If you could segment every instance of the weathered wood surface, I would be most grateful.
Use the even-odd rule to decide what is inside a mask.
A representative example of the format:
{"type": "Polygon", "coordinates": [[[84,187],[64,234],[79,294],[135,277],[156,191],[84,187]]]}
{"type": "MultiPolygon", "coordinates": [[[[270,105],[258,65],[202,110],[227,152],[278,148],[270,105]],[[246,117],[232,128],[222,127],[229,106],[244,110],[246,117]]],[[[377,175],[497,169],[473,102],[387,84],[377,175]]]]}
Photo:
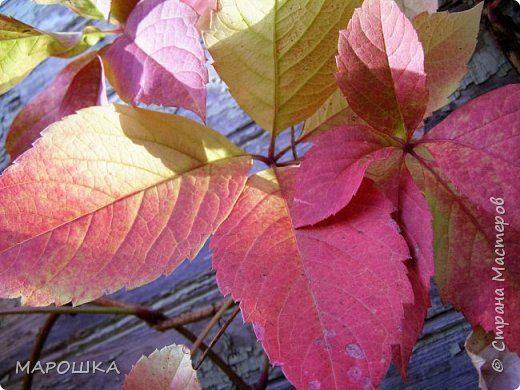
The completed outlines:
{"type": "MultiPolygon", "coordinates": [[[[132,317],[79,315],[60,317],[44,349],[42,361],[88,361],[107,362],[115,360],[122,374],[99,374],[35,375],[33,389],[117,389],[134,362],[143,354],[149,354],[155,349],[174,342],[188,343],[174,331],[162,333],[156,332],[132,317]]],[[[441,303],[437,295],[432,293],[432,305],[424,331],[416,347],[410,365],[408,386],[404,385],[395,367],[391,367],[381,389],[477,389],[477,376],[462,346],[470,328],[461,315],[441,303]]],[[[168,315],[182,313],[220,298],[211,269],[211,254],[206,246],[192,263],[185,263],[172,275],[160,279],[144,287],[129,292],[123,291],[114,294],[114,298],[142,304],[165,311],[168,315]]],[[[505,84],[520,81],[518,74],[513,70],[487,30],[482,26],[477,50],[470,64],[470,70],[451,104],[435,114],[428,127],[471,98],[505,84]]],[[[236,105],[223,84],[213,72],[209,90],[208,123],[248,151],[258,153],[266,150],[268,138],[236,105]]],[[[46,317],[42,315],[0,317],[0,384],[7,389],[19,388],[23,374],[15,374],[16,361],[26,362],[37,333],[46,317]]],[[[255,384],[259,376],[263,353],[249,326],[244,326],[241,319],[237,318],[226,335],[215,349],[248,383],[255,384]]],[[[34,72],[19,86],[0,97],[0,145],[2,145],[14,115],[38,92],[44,88],[64,64],[65,60],[51,59],[34,72]]],[[[65,30],[80,30],[86,21],[76,17],[64,8],[57,6],[39,7],[26,0],[9,0],[0,7],[0,13],[9,14],[38,27],[54,31],[65,30]]],[[[220,370],[207,361],[202,367],[199,374],[205,389],[227,389],[232,387],[220,370]]],[[[274,369],[270,375],[270,389],[287,389],[291,387],[284,379],[280,369],[274,369]]],[[[443,7],[456,10],[467,7],[470,1],[443,1],[443,7]]],[[[8,162],[4,151],[0,147],[0,171],[8,162]]],[[[1,301],[3,307],[17,305],[15,301],[1,301]]],[[[189,327],[195,332],[203,327],[202,323],[189,327]]]]}

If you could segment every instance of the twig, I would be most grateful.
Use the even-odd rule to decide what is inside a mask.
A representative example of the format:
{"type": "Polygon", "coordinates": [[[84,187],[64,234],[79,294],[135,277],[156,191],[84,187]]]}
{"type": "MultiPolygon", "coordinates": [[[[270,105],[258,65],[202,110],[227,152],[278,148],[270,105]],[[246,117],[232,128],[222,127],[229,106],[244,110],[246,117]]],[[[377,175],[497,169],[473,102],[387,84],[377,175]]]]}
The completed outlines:
{"type": "Polygon", "coordinates": [[[90,303],[96,306],[105,307],[127,309],[132,312],[132,314],[146,322],[150,327],[156,325],[161,322],[168,320],[168,318],[165,314],[160,311],[150,309],[141,305],[131,304],[124,302],[106,298],[100,298],[90,303]]]}
{"type": "Polygon", "coordinates": [[[260,377],[258,383],[256,387],[256,390],[264,390],[267,388],[269,376],[270,364],[269,359],[266,353],[264,351],[264,356],[262,364],[262,369],[260,377]]]}
{"type": "Polygon", "coordinates": [[[40,331],[38,335],[35,343],[32,350],[29,360],[29,369],[24,378],[22,386],[22,390],[30,390],[32,386],[33,378],[33,369],[36,363],[39,359],[45,343],[52,328],[59,317],[59,314],[55,313],[51,313],[48,317],[40,331]]]}
{"type": "Polygon", "coordinates": [[[298,158],[296,147],[295,131],[295,127],[293,125],[291,128],[291,147],[292,153],[294,160],[297,160],[298,158]]]}
{"type": "Polygon", "coordinates": [[[193,369],[197,370],[203,362],[208,354],[221,337],[225,332],[231,323],[240,311],[240,306],[237,306],[236,308],[215,336],[211,341],[207,348],[198,362],[193,369]]]}
{"type": "MultiPolygon", "coordinates": [[[[213,351],[209,349],[205,343],[201,343],[198,349],[204,350],[208,357],[217,366],[224,372],[235,386],[240,390],[250,390],[251,386],[247,385],[242,378],[237,375],[220,356],[213,351]]],[[[183,326],[180,326],[176,328],[177,333],[178,332],[188,340],[191,342],[195,342],[197,338],[194,334],[183,326]]]]}
{"type": "Polygon", "coordinates": [[[224,299],[209,305],[205,306],[195,311],[182,314],[178,316],[170,318],[155,325],[154,328],[159,331],[164,331],[177,328],[177,327],[195,322],[197,322],[215,315],[226,302],[228,300],[224,299]]]}
{"type": "Polygon", "coordinates": [[[262,162],[269,166],[271,165],[271,162],[269,158],[262,155],[254,154],[253,154],[250,156],[254,159],[262,162]]]}
{"type": "Polygon", "coordinates": [[[100,306],[86,306],[74,307],[68,306],[56,307],[52,306],[46,307],[19,307],[4,309],[0,309],[0,315],[56,314],[67,314],[71,315],[82,314],[93,314],[122,315],[124,316],[133,315],[143,320],[150,326],[159,331],[164,331],[175,328],[179,326],[203,320],[214,315],[226,301],[225,299],[203,307],[195,311],[182,314],[176,317],[166,317],[162,312],[149,309],[143,306],[130,304],[119,301],[108,299],[99,299],[91,303],[100,306]]]}
{"type": "Polygon", "coordinates": [[[268,159],[270,164],[269,165],[276,161],[275,155],[276,143],[276,136],[273,134],[271,134],[270,145],[269,143],[268,159]]]}
{"type": "Polygon", "coordinates": [[[228,309],[234,304],[234,301],[229,297],[207,324],[203,331],[199,335],[196,340],[193,344],[191,350],[191,355],[193,356],[201,344],[208,335],[211,330],[228,309]]]}

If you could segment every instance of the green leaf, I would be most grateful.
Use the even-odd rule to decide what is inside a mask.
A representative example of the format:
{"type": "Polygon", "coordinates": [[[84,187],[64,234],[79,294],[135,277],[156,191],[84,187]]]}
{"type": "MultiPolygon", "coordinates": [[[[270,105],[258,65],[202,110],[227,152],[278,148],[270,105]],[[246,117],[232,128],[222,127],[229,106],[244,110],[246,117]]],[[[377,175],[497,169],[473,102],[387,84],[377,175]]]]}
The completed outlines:
{"type": "Polygon", "coordinates": [[[93,27],[88,27],[81,33],[50,33],[39,30],[10,17],[0,15],[0,67],[2,71],[0,75],[0,94],[5,93],[11,88],[25,79],[32,70],[44,60],[51,56],[66,58],[76,56],[95,44],[102,38],[108,34],[93,27]]]}
{"type": "Polygon", "coordinates": [[[361,5],[361,0],[330,1],[318,0],[303,2],[296,0],[221,0],[219,4],[219,11],[215,17],[213,30],[204,35],[215,64],[216,70],[228,86],[233,96],[241,106],[260,126],[276,135],[285,129],[307,118],[314,113],[337,88],[334,75],[339,30],[347,24],[355,8],[361,5]]]}

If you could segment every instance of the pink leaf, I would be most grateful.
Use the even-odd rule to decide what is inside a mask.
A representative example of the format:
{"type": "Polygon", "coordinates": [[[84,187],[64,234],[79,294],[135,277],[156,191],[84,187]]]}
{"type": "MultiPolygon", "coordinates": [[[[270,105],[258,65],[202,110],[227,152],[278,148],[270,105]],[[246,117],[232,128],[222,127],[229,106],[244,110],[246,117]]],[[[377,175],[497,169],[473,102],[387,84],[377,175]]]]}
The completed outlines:
{"type": "Polygon", "coordinates": [[[337,81],[352,109],[371,126],[380,131],[403,138],[409,137],[421,122],[428,102],[428,94],[424,69],[424,52],[413,26],[395,2],[383,0],[366,0],[360,9],[356,10],[346,30],[340,32],[337,81]]]}
{"type": "Polygon", "coordinates": [[[272,363],[281,366],[286,376],[297,388],[324,389],[363,389],[376,387],[384,376],[392,359],[392,345],[400,342],[400,329],[404,313],[403,304],[413,302],[413,293],[406,275],[407,271],[404,262],[408,257],[408,249],[389,214],[394,210],[391,203],[367,182],[363,184],[349,206],[339,214],[318,226],[294,229],[291,212],[296,172],[294,168],[278,169],[274,172],[264,172],[250,179],[234,210],[212,239],[213,259],[219,286],[224,294],[231,294],[240,304],[245,320],[251,322],[272,363]]]}
{"type": "Polygon", "coordinates": [[[13,160],[30,148],[33,142],[40,137],[41,131],[49,125],[78,110],[90,106],[107,104],[102,62],[96,53],[90,53],[70,63],[58,74],[49,87],[36,97],[18,113],[14,120],[6,141],[6,149],[13,160]]]}
{"type": "Polygon", "coordinates": [[[147,104],[156,104],[169,107],[176,106],[188,109],[198,114],[201,118],[205,119],[206,103],[206,87],[208,75],[200,34],[196,27],[198,15],[190,6],[178,0],[144,0],[138,3],[128,18],[123,35],[115,40],[102,55],[107,71],[107,77],[121,98],[135,105],[139,102],[147,104]]]}
{"type": "Polygon", "coordinates": [[[386,159],[394,150],[390,147],[393,141],[384,135],[373,131],[370,127],[362,125],[350,125],[336,128],[316,138],[315,145],[306,155],[299,174],[294,203],[294,221],[296,227],[315,224],[337,213],[349,203],[359,187],[370,163],[374,161],[386,159]]]}
{"type": "Polygon", "coordinates": [[[130,372],[126,377],[122,389],[125,390],[151,390],[155,389],[160,390],[200,390],[201,387],[196,375],[196,371],[192,367],[190,352],[185,346],[175,344],[155,351],[148,357],[143,356],[132,368],[130,372]]]}

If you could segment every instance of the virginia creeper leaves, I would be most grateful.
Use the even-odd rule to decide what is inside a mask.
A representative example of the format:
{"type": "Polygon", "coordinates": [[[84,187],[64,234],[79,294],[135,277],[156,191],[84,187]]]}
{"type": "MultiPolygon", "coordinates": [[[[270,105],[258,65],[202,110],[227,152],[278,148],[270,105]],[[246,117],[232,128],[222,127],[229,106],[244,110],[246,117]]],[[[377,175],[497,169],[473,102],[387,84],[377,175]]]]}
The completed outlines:
{"type": "MultiPolygon", "coordinates": [[[[387,126],[396,115],[384,115],[393,108],[381,110],[389,100],[383,93],[383,104],[366,86],[362,91],[360,80],[369,85],[380,84],[385,73],[380,69],[388,69],[399,75],[387,89],[396,91],[398,112],[411,114],[409,123],[419,124],[422,118],[422,109],[399,102],[399,90],[405,98],[417,96],[417,90],[424,91],[424,86],[416,75],[422,65],[403,67],[391,61],[391,54],[409,50],[410,42],[406,37],[389,48],[387,39],[385,46],[377,45],[378,39],[385,36],[385,24],[393,20],[396,34],[401,36],[403,15],[382,0],[368,0],[360,11],[356,11],[346,33],[340,39],[339,82],[348,99],[358,98],[349,107],[373,128],[353,125],[340,127],[319,136],[302,165],[297,187],[294,216],[298,226],[315,224],[338,212],[347,205],[365,176],[374,180],[398,208],[396,216],[413,258],[408,264],[408,276],[414,291],[415,305],[406,304],[401,346],[394,346],[393,358],[404,376],[411,350],[420,331],[427,308],[430,278],[433,274],[433,253],[435,257],[435,274],[443,300],[461,310],[472,326],[480,325],[489,331],[501,332],[510,348],[516,351],[520,348],[520,330],[515,319],[520,310],[520,258],[520,221],[519,208],[520,190],[516,182],[520,172],[520,98],[520,85],[506,86],[472,101],[452,114],[420,141],[410,138],[415,128],[408,125],[405,140],[389,139],[377,134],[391,134],[396,125],[387,126]],[[510,326],[496,330],[495,299],[497,288],[507,297],[508,307],[502,317],[510,326]],[[507,214],[497,220],[496,206],[489,201],[493,198],[504,198],[507,205],[507,214]],[[386,67],[380,53],[386,47],[390,55],[386,67]],[[365,66],[367,73],[364,77],[356,66],[347,66],[352,62],[365,66]],[[500,257],[504,245],[507,249],[507,265],[500,257]],[[383,26],[382,30],[370,29],[364,24],[369,19],[371,26],[383,26]],[[364,95],[373,97],[373,102],[360,103],[364,95]],[[493,225],[505,219],[508,227],[493,225]],[[353,57],[354,48],[358,48],[359,57],[353,57]],[[499,229],[508,230],[503,238],[499,229]],[[373,158],[375,152],[383,158],[373,158]],[[500,245],[497,253],[494,245],[500,245]]],[[[469,11],[474,19],[480,9],[469,11]]],[[[447,85],[447,78],[439,83],[447,85]]]]}
{"type": "Polygon", "coordinates": [[[223,224],[211,241],[218,284],[224,294],[231,294],[240,304],[245,320],[251,322],[272,363],[281,366],[286,376],[297,388],[350,389],[362,389],[377,385],[386,372],[392,357],[392,345],[400,343],[400,328],[403,317],[403,303],[413,303],[413,294],[407,279],[407,269],[404,262],[409,256],[407,246],[389,215],[394,209],[391,203],[366,181],[348,207],[335,217],[317,226],[296,229],[292,221],[292,203],[296,174],[296,168],[275,169],[250,178],[231,215],[223,224]]]}
{"type": "Polygon", "coordinates": [[[442,12],[431,14],[423,13],[413,18],[413,24],[424,49],[425,55],[424,67],[428,78],[429,100],[425,116],[429,116],[434,111],[440,108],[449,102],[448,98],[458,87],[467,70],[467,65],[475,49],[483,5],[483,2],[468,11],[452,13],[442,12]]]}
{"type": "Polygon", "coordinates": [[[88,108],[50,127],[32,149],[20,157],[0,178],[0,297],[21,297],[25,304],[42,305],[86,302],[123,287],[134,288],[169,273],[185,258],[193,258],[209,235],[213,233],[230,211],[243,188],[251,162],[249,157],[219,134],[188,119],[150,111],[121,106],[88,108]]]}
{"type": "Polygon", "coordinates": [[[0,15],[0,66],[2,70],[0,74],[0,94],[4,93],[23,80],[37,65],[50,56],[63,57],[72,57],[95,45],[106,33],[100,31],[93,27],[87,27],[83,33],[47,33],[34,28],[10,17],[0,15]]]}
{"type": "Polygon", "coordinates": [[[453,113],[425,137],[424,144],[417,149],[421,157],[421,168],[416,167],[414,173],[424,189],[434,217],[434,245],[436,264],[436,278],[442,298],[463,312],[468,321],[475,326],[480,325],[487,331],[495,331],[495,290],[504,287],[508,306],[503,316],[511,325],[504,329],[507,345],[514,351],[520,350],[520,330],[516,318],[520,310],[520,217],[518,205],[520,193],[517,180],[520,170],[520,84],[515,84],[494,91],[472,101],[453,113]],[[503,198],[505,214],[500,215],[490,198],[503,198]],[[509,225],[500,225],[501,219],[509,225]],[[502,281],[493,280],[497,275],[502,281]],[[462,272],[467,278],[459,278],[462,272]],[[474,282],[467,284],[468,278],[474,282]]]}
{"type": "Polygon", "coordinates": [[[6,149],[13,160],[30,148],[33,142],[40,137],[40,132],[48,126],[66,116],[74,113],[78,110],[90,106],[107,104],[107,100],[101,59],[100,59],[95,52],[81,57],[68,65],[58,74],[49,87],[36,97],[20,111],[13,121],[10,131],[6,140],[6,149]]]}
{"type": "Polygon", "coordinates": [[[192,367],[191,359],[189,350],[184,346],[175,344],[155,351],[148,357],[142,357],[133,367],[131,371],[126,377],[122,389],[127,390],[167,389],[176,390],[200,390],[201,386],[197,379],[196,372],[192,367]]]}
{"type": "Polygon", "coordinates": [[[139,102],[147,104],[156,104],[170,107],[175,106],[186,108],[198,114],[201,118],[205,119],[206,101],[206,85],[208,78],[204,51],[200,42],[200,34],[196,27],[198,15],[190,6],[177,0],[144,0],[138,3],[128,18],[123,35],[116,39],[102,55],[106,67],[107,77],[121,98],[135,105],[139,102]]]}
{"type": "Polygon", "coordinates": [[[346,30],[340,31],[337,80],[340,88],[346,97],[350,107],[370,125],[379,131],[404,138],[407,134],[411,134],[422,120],[428,99],[424,66],[424,52],[412,24],[393,1],[375,0],[366,0],[360,9],[356,10],[346,30]]]}
{"type": "Polygon", "coordinates": [[[361,4],[360,0],[331,1],[319,0],[304,2],[296,0],[226,0],[221,2],[221,6],[215,18],[213,30],[204,36],[215,63],[216,70],[229,87],[231,93],[240,105],[260,126],[276,135],[285,129],[303,120],[313,114],[336,89],[334,78],[334,56],[337,51],[338,30],[346,24],[355,8],[361,4]]]}

